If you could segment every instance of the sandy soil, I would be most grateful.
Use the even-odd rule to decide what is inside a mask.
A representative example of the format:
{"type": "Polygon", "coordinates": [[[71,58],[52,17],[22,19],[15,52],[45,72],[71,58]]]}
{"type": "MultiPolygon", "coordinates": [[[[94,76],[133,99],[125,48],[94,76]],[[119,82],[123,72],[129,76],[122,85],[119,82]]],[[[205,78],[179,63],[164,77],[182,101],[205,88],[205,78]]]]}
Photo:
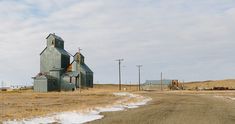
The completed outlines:
{"type": "MultiPolygon", "coordinates": [[[[31,118],[39,116],[43,116],[49,114],[57,112],[71,111],[78,110],[83,110],[90,109],[96,107],[102,107],[110,105],[121,99],[123,99],[123,97],[119,97],[112,94],[114,92],[118,92],[118,88],[117,85],[95,85],[95,87],[91,89],[87,90],[82,90],[81,92],[77,91],[73,92],[60,92],[40,93],[36,93],[31,90],[25,91],[0,92],[0,124],[2,120],[3,121],[16,119],[31,118]]],[[[131,91],[138,88],[136,86],[132,86],[132,90],[129,89],[129,86],[123,86],[123,89],[128,89],[129,92],[133,92],[131,91]]]]}
{"type": "Polygon", "coordinates": [[[222,91],[218,92],[212,91],[174,91],[160,92],[152,91],[150,92],[143,92],[140,94],[152,97],[153,100],[146,105],[136,109],[130,109],[127,111],[113,112],[101,113],[105,116],[103,119],[90,122],[92,124],[104,124],[108,123],[117,124],[235,124],[235,101],[230,99],[224,99],[224,97],[214,97],[217,96],[226,96],[235,97],[235,91],[222,91]]]}

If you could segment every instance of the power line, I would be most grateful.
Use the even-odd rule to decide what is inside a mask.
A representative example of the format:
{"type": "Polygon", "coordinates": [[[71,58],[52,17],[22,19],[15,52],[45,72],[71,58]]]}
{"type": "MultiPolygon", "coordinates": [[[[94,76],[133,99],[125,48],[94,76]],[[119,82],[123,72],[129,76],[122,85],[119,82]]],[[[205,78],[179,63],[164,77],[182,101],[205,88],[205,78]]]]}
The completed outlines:
{"type": "Polygon", "coordinates": [[[140,90],[140,75],[141,77],[140,68],[143,66],[141,65],[135,65],[138,67],[139,77],[139,92],[140,90]]]}
{"type": "Polygon", "coordinates": [[[121,90],[121,61],[124,61],[124,59],[119,59],[115,60],[118,61],[119,67],[119,90],[121,90]]]}

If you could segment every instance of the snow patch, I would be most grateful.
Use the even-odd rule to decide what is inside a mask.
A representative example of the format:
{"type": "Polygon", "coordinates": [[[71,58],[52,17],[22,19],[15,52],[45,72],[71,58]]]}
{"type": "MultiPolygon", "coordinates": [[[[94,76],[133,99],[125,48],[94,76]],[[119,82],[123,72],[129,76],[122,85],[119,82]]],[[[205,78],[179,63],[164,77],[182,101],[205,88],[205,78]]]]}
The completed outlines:
{"type": "Polygon", "coordinates": [[[215,96],[213,97],[220,98],[226,98],[223,96],[215,96]]]}
{"type": "Polygon", "coordinates": [[[99,112],[97,111],[92,111],[90,112],[85,114],[77,112],[66,112],[60,113],[53,115],[45,117],[42,117],[30,119],[25,119],[21,121],[11,121],[3,122],[3,124],[40,124],[38,123],[43,124],[54,123],[71,124],[78,123],[78,124],[87,122],[103,118],[103,115],[99,115],[99,112]]]}
{"type": "Polygon", "coordinates": [[[229,97],[230,100],[235,100],[235,97],[229,97]]]}
{"type": "Polygon", "coordinates": [[[137,108],[142,105],[145,105],[147,102],[153,100],[149,97],[144,97],[140,95],[128,93],[129,92],[120,92],[116,93],[113,93],[114,95],[119,96],[127,96],[127,99],[123,99],[119,101],[115,104],[111,106],[107,107],[98,107],[91,110],[88,110],[86,113],[82,112],[72,111],[74,112],[63,112],[50,115],[49,115],[45,117],[41,117],[30,119],[26,119],[18,121],[16,120],[3,122],[3,124],[41,124],[52,123],[71,124],[75,124],[73,123],[79,124],[88,122],[103,118],[104,116],[99,113],[104,112],[122,111],[125,110],[129,108],[137,108]],[[136,98],[139,100],[136,102],[128,103],[127,101],[131,98],[136,98]]]}

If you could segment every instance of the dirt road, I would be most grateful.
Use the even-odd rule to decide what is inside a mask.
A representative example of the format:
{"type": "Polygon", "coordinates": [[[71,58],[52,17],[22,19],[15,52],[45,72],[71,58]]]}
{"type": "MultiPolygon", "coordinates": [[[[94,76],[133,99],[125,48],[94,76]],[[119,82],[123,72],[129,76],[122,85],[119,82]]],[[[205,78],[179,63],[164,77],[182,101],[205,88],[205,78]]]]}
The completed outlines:
{"type": "Polygon", "coordinates": [[[93,124],[107,123],[114,124],[235,124],[235,101],[215,97],[211,94],[201,94],[179,93],[165,93],[154,92],[142,93],[153,98],[153,99],[148,105],[135,109],[130,109],[127,111],[114,112],[102,113],[106,116],[102,119],[90,123],[93,124]]]}

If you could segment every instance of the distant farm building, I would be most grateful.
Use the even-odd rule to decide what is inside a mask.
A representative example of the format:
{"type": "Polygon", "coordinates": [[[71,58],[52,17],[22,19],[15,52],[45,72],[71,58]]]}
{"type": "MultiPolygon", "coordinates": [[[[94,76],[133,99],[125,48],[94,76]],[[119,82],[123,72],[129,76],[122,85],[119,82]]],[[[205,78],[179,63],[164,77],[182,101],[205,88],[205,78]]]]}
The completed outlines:
{"type": "MultiPolygon", "coordinates": [[[[145,84],[154,85],[160,85],[161,84],[161,80],[147,80],[146,79],[145,84]]],[[[173,80],[163,79],[162,82],[163,85],[169,85],[172,81],[173,80]]]]}
{"type": "Polygon", "coordinates": [[[181,84],[177,81],[179,80],[164,79],[162,81],[160,80],[146,80],[144,84],[143,85],[143,89],[146,90],[161,90],[161,88],[164,89],[173,89],[171,90],[179,89],[181,88],[181,84]]]}
{"type": "MultiPolygon", "coordinates": [[[[146,80],[144,84],[143,85],[143,89],[146,90],[161,90],[161,80],[146,80]]],[[[167,89],[168,87],[170,83],[171,85],[172,80],[164,79],[162,81],[162,87],[163,89],[167,89]]]]}
{"type": "Polygon", "coordinates": [[[11,91],[14,90],[10,87],[0,87],[0,91],[11,91]]]}
{"type": "Polygon", "coordinates": [[[84,59],[85,58],[80,52],[80,51],[76,53],[73,57],[73,60],[71,64],[70,61],[70,56],[71,54],[67,52],[64,48],[64,43],[63,39],[58,36],[54,34],[48,34],[50,35],[46,38],[47,40],[47,45],[45,49],[40,53],[40,72],[37,76],[33,78],[34,80],[34,91],[38,92],[59,91],[72,91],[77,89],[78,88],[86,88],[93,87],[93,73],[91,69],[85,64],[84,59]]]}

